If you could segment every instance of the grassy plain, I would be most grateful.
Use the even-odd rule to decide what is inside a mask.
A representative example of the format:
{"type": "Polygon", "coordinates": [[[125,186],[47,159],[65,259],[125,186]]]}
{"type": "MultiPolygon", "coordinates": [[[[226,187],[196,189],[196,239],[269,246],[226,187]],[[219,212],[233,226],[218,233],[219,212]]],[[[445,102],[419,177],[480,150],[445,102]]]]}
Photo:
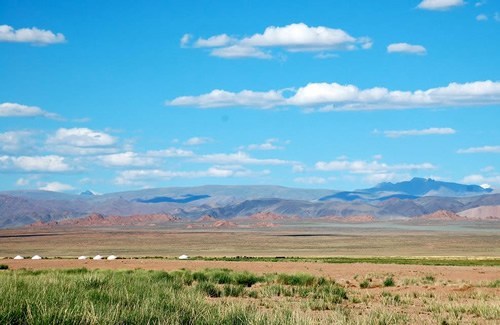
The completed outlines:
{"type": "Polygon", "coordinates": [[[140,227],[67,228],[63,227],[0,229],[0,265],[0,324],[42,324],[55,323],[88,324],[147,323],[182,324],[401,324],[499,324],[500,317],[500,226],[495,222],[410,224],[404,223],[342,224],[303,221],[281,223],[275,221],[272,227],[259,227],[255,224],[242,224],[235,228],[213,228],[207,223],[192,227],[186,222],[140,227]],[[122,258],[114,261],[76,260],[76,255],[117,255],[122,258]],[[17,254],[28,257],[37,254],[49,259],[39,260],[11,260],[17,254]],[[185,262],[175,258],[183,253],[193,257],[185,262]]]}
{"type": "Polygon", "coordinates": [[[179,270],[170,272],[147,270],[90,270],[81,268],[61,270],[0,270],[0,286],[2,293],[0,304],[0,324],[140,324],[153,323],[176,324],[408,324],[496,324],[500,319],[499,280],[477,283],[463,283],[435,277],[431,275],[405,278],[399,278],[385,274],[358,275],[351,279],[340,282],[333,278],[316,276],[303,273],[295,274],[272,273],[256,274],[245,271],[240,272],[227,269],[179,270]]]}

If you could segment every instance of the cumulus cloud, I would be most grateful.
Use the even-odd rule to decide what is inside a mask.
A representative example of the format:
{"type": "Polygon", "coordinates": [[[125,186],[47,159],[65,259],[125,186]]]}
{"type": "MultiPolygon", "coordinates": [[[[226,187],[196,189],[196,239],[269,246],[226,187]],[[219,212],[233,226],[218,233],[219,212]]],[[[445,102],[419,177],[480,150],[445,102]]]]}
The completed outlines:
{"type": "Polygon", "coordinates": [[[200,38],[195,42],[194,46],[197,47],[222,47],[234,42],[236,40],[226,35],[228,34],[221,34],[219,35],[213,36],[206,39],[200,38]]]}
{"type": "Polygon", "coordinates": [[[480,174],[472,174],[464,177],[461,181],[462,183],[469,184],[481,184],[481,186],[485,188],[489,187],[489,184],[499,184],[500,186],[500,175],[493,175],[487,176],[480,174]]]}
{"type": "Polygon", "coordinates": [[[115,180],[116,183],[120,185],[130,185],[147,184],[148,182],[165,181],[177,178],[218,178],[241,177],[253,177],[266,175],[270,173],[268,170],[254,171],[238,166],[213,166],[205,170],[185,171],[176,171],[157,169],[126,170],[119,173],[115,180]]]}
{"type": "Polygon", "coordinates": [[[208,143],[213,142],[213,139],[208,137],[192,137],[190,138],[184,142],[184,145],[191,146],[201,145],[204,144],[208,143]]]}
{"type": "Polygon", "coordinates": [[[447,10],[452,8],[455,7],[464,5],[466,3],[462,0],[423,0],[417,7],[421,9],[428,10],[447,10]]]}
{"type": "Polygon", "coordinates": [[[114,147],[118,139],[104,132],[94,130],[86,128],[60,128],[52,135],[47,138],[46,143],[47,150],[70,155],[90,155],[110,153],[115,153],[118,149],[114,147]]]}
{"type": "Polygon", "coordinates": [[[387,52],[390,53],[402,53],[417,54],[421,55],[426,54],[426,48],[420,45],[414,45],[406,43],[394,43],[387,46],[387,52]]]}
{"type": "Polygon", "coordinates": [[[31,138],[33,132],[20,130],[21,131],[8,131],[0,134],[0,151],[7,152],[16,152],[20,151],[25,148],[33,145],[33,142],[31,138]]]}
{"type": "Polygon", "coordinates": [[[35,27],[31,28],[22,28],[17,30],[12,27],[8,25],[0,25],[0,42],[8,42],[25,43],[29,43],[39,45],[45,45],[65,42],[65,36],[60,33],[55,33],[49,30],[39,29],[35,27]]]}
{"type": "Polygon", "coordinates": [[[235,93],[223,90],[215,89],[209,93],[198,96],[184,96],[175,98],[171,101],[167,101],[166,104],[170,106],[195,106],[201,108],[216,108],[233,106],[263,108],[263,109],[276,107],[283,104],[284,98],[281,91],[256,92],[249,90],[244,90],[238,93],[235,93]]]}
{"type": "MultiPolygon", "coordinates": [[[[210,55],[226,58],[251,58],[268,59],[272,57],[272,54],[263,51],[262,48],[276,48],[291,52],[321,51],[328,50],[352,50],[360,48],[365,49],[371,48],[372,44],[371,38],[363,37],[356,38],[350,35],[342,29],[336,29],[323,26],[312,27],[302,23],[296,23],[283,26],[270,26],[265,29],[263,33],[257,33],[251,36],[239,38],[230,36],[226,34],[215,35],[208,38],[200,38],[192,45],[195,47],[211,48],[210,55]]],[[[181,38],[181,44],[187,44],[187,42],[183,42],[181,38]]]]}
{"type": "Polygon", "coordinates": [[[472,147],[464,149],[460,149],[456,152],[460,154],[465,154],[484,153],[500,153],[500,146],[483,146],[481,147],[472,147]]]}
{"type": "Polygon", "coordinates": [[[190,157],[194,156],[194,152],[191,151],[178,148],[171,147],[163,150],[152,150],[147,152],[146,155],[150,157],[166,157],[170,158],[181,157],[190,157]]]}
{"type": "Polygon", "coordinates": [[[47,140],[47,143],[52,144],[62,144],[75,146],[80,147],[109,146],[115,144],[116,139],[110,135],[103,132],[96,131],[86,128],[61,128],[56,131],[56,133],[47,140]]]}
{"type": "Polygon", "coordinates": [[[284,147],[279,145],[279,140],[274,138],[270,138],[259,144],[251,144],[247,146],[243,146],[239,149],[244,149],[252,151],[257,150],[266,151],[275,150],[279,150],[284,149],[284,147]]]}
{"type": "Polygon", "coordinates": [[[355,174],[384,174],[396,171],[409,170],[413,171],[422,170],[428,170],[437,168],[433,164],[429,163],[415,164],[399,164],[391,165],[378,161],[371,161],[357,160],[353,161],[345,160],[336,160],[327,162],[320,161],[315,164],[316,171],[346,171],[355,174]]]}
{"type": "Polygon", "coordinates": [[[47,112],[38,107],[34,106],[29,106],[16,103],[5,102],[0,104],[0,117],[34,117],[38,116],[50,118],[56,118],[59,116],[53,113],[47,112]]]}
{"type": "Polygon", "coordinates": [[[55,155],[37,156],[7,156],[3,155],[5,156],[0,156],[0,169],[11,170],[17,170],[29,172],[65,172],[71,170],[71,167],[65,162],[65,158],[60,156],[55,155]]]}
{"type": "Polygon", "coordinates": [[[254,47],[245,46],[238,45],[234,45],[226,47],[214,49],[209,53],[213,56],[224,58],[250,58],[267,59],[271,59],[272,55],[254,47]]]}
{"type": "Polygon", "coordinates": [[[419,130],[415,129],[409,130],[391,130],[383,131],[383,134],[387,137],[393,138],[405,136],[413,136],[436,135],[446,135],[455,134],[456,132],[457,131],[451,128],[426,128],[428,129],[423,129],[419,130]]]}
{"type": "Polygon", "coordinates": [[[500,82],[487,80],[464,83],[451,83],[446,86],[442,87],[411,91],[392,90],[382,87],[376,87],[365,89],[360,89],[354,85],[343,85],[336,83],[311,83],[297,89],[286,89],[261,92],[246,90],[236,93],[223,90],[214,90],[209,93],[197,96],[182,96],[165,103],[170,106],[188,106],[202,108],[235,107],[241,107],[265,109],[288,106],[293,106],[315,111],[367,110],[384,109],[400,109],[444,107],[457,106],[478,106],[496,104],[500,104],[500,82]],[[285,90],[290,94],[287,98],[284,94],[285,90]]]}
{"type": "Polygon", "coordinates": [[[41,190],[57,192],[62,192],[74,190],[74,187],[70,185],[58,182],[51,182],[43,184],[38,188],[41,190]]]}
{"type": "Polygon", "coordinates": [[[227,165],[279,165],[296,164],[297,162],[290,161],[272,158],[270,159],[261,159],[252,157],[246,153],[241,151],[236,152],[228,154],[224,153],[210,154],[202,155],[193,159],[197,162],[208,163],[227,165]]]}
{"type": "Polygon", "coordinates": [[[113,154],[105,155],[99,157],[100,160],[104,165],[112,167],[117,167],[134,166],[138,167],[151,165],[155,163],[155,160],[152,158],[144,156],[134,152],[127,152],[113,154]]]}

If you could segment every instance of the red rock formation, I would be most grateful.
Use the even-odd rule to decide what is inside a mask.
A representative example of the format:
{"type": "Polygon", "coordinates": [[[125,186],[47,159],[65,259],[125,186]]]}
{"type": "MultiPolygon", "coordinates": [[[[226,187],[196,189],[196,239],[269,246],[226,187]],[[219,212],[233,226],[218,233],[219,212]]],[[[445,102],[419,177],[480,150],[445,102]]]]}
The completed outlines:
{"type": "Polygon", "coordinates": [[[467,218],[459,215],[453,212],[445,210],[440,210],[433,213],[424,215],[417,217],[420,220],[467,220],[467,218]]]}

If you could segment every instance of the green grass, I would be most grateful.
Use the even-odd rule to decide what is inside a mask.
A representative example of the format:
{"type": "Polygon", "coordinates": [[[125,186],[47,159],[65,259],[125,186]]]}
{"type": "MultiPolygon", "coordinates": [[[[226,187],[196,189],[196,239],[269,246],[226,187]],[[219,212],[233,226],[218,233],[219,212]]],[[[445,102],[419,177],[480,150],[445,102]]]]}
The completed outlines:
{"type": "Polygon", "coordinates": [[[222,261],[251,261],[274,262],[317,262],[339,264],[361,263],[384,264],[417,265],[446,266],[500,266],[500,258],[459,258],[453,257],[448,258],[444,257],[424,257],[420,258],[412,257],[321,257],[315,258],[303,257],[287,257],[283,258],[267,257],[238,256],[234,257],[204,257],[198,256],[193,258],[195,260],[222,261]]]}
{"type": "Polygon", "coordinates": [[[395,285],[395,284],[394,280],[392,276],[390,276],[385,279],[384,279],[383,283],[384,287],[391,287],[395,285]]]}
{"type": "MultiPolygon", "coordinates": [[[[8,270],[0,273],[1,298],[0,303],[0,324],[145,324],[149,323],[190,324],[286,324],[288,320],[296,319],[291,306],[261,311],[258,306],[230,299],[241,298],[253,298],[264,296],[275,299],[281,296],[301,298],[311,301],[311,305],[326,305],[330,308],[348,298],[345,289],[331,281],[304,274],[292,275],[271,274],[260,276],[247,272],[237,272],[226,269],[217,269],[194,272],[183,270],[170,272],[138,270],[119,271],[74,269],[72,270],[8,270]]],[[[304,324],[309,322],[307,318],[302,318],[304,324]]]]}
{"type": "Polygon", "coordinates": [[[368,279],[363,280],[360,284],[360,288],[363,288],[364,289],[369,287],[370,283],[368,279]]]}

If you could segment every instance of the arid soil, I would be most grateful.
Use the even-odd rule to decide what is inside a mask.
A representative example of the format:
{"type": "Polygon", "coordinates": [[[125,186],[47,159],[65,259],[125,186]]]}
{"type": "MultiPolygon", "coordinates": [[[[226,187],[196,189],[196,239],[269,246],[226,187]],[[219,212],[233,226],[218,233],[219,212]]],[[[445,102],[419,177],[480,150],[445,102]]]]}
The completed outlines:
{"type": "Polygon", "coordinates": [[[289,262],[233,261],[170,260],[162,259],[122,259],[109,261],[105,260],[83,260],[71,259],[19,260],[5,259],[0,262],[6,264],[12,269],[18,269],[22,268],[37,269],[78,268],[84,267],[90,269],[134,269],[138,268],[150,270],[160,270],[169,271],[181,269],[198,270],[209,268],[226,268],[238,271],[248,271],[256,273],[305,273],[337,279],[351,279],[356,276],[373,274],[386,275],[392,275],[397,279],[432,275],[437,279],[471,282],[492,281],[500,278],[500,269],[496,267],[476,267],[409,265],[359,263],[345,264],[336,264],[316,262],[289,262]]]}

